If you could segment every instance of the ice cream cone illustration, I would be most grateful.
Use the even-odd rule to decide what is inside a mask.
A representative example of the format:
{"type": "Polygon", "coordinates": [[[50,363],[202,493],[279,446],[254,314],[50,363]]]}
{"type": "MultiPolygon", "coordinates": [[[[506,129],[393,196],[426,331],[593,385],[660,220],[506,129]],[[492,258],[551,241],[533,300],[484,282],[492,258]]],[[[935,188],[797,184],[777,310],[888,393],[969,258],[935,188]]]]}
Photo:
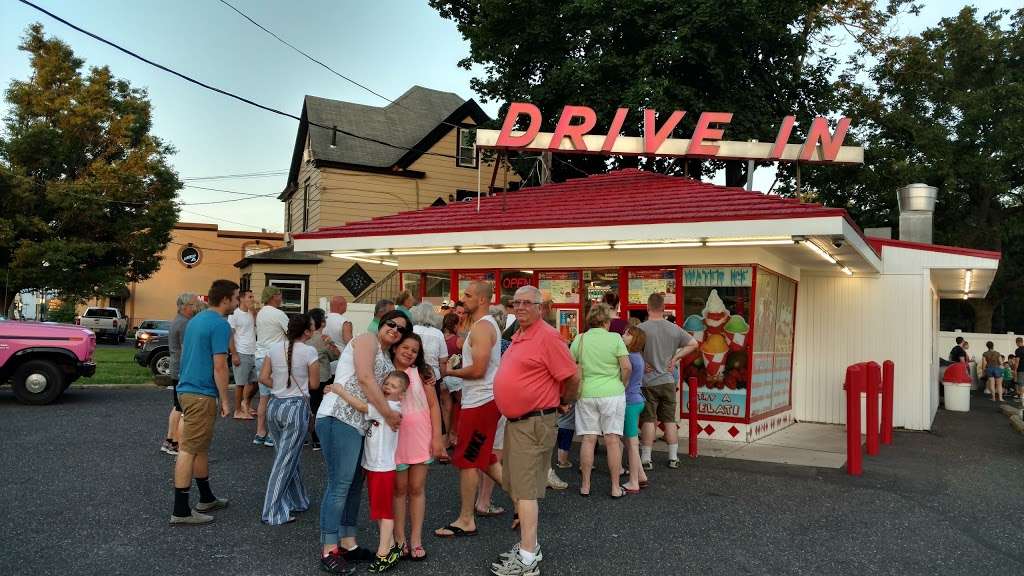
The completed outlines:
{"type": "Polygon", "coordinates": [[[739,350],[743,348],[745,344],[745,340],[746,336],[749,331],[749,326],[742,316],[733,315],[724,327],[726,337],[732,350],[739,350]]]}
{"type": "Polygon", "coordinates": [[[719,332],[724,324],[728,321],[730,315],[724,303],[718,294],[717,290],[713,289],[710,293],[702,312],[703,321],[708,332],[719,332]]]}
{"type": "Polygon", "coordinates": [[[702,316],[695,314],[693,314],[687,317],[683,325],[683,330],[687,332],[699,342],[703,341],[705,325],[702,316]]]}
{"type": "Polygon", "coordinates": [[[716,379],[723,373],[725,356],[729,350],[729,346],[724,336],[720,334],[709,334],[701,347],[701,351],[703,358],[707,375],[709,380],[716,379]]]}

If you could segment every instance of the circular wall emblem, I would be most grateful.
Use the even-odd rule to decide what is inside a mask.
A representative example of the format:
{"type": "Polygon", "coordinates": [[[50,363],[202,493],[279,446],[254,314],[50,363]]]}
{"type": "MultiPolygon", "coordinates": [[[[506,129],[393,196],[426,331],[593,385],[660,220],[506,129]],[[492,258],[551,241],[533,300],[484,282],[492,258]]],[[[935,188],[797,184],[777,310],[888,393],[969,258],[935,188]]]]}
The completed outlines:
{"type": "Polygon", "coordinates": [[[183,247],[179,252],[179,261],[188,268],[192,268],[200,263],[202,257],[202,253],[197,247],[189,245],[190,246],[183,247]]]}

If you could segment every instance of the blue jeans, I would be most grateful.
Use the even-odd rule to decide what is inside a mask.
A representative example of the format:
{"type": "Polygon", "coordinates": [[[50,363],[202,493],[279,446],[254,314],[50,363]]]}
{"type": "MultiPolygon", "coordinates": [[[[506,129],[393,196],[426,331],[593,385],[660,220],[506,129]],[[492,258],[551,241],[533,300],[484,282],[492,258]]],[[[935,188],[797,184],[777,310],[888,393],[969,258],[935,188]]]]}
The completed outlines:
{"type": "Polygon", "coordinates": [[[342,537],[356,537],[358,516],[364,475],[361,464],[364,437],[354,428],[332,417],[322,417],[316,419],[316,431],[321,443],[322,451],[327,468],[327,483],[320,510],[321,545],[337,545],[342,537]]]}

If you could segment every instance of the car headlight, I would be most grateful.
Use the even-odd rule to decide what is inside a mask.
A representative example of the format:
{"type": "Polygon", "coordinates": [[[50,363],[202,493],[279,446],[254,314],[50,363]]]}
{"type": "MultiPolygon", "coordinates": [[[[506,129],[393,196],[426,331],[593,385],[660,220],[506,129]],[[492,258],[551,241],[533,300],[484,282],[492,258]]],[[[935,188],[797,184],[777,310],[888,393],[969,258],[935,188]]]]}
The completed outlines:
{"type": "Polygon", "coordinates": [[[144,332],[138,335],[138,339],[143,340],[147,340],[151,338],[151,334],[147,333],[148,332],[144,332]]]}

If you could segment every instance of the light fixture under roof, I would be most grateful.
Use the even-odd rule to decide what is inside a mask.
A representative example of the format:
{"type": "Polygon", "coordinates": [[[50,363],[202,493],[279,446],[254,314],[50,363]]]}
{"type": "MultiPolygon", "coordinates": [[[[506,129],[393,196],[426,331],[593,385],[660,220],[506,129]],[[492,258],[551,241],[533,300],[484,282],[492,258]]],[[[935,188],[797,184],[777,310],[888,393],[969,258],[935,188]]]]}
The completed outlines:
{"type": "Polygon", "coordinates": [[[535,244],[531,249],[536,252],[553,251],[587,251],[611,249],[611,243],[585,244],[575,244],[567,243],[565,244],[535,244]]]}
{"type": "Polygon", "coordinates": [[[829,262],[833,264],[838,264],[838,261],[834,257],[811,240],[803,240],[801,243],[806,246],[810,249],[829,262]]]}

